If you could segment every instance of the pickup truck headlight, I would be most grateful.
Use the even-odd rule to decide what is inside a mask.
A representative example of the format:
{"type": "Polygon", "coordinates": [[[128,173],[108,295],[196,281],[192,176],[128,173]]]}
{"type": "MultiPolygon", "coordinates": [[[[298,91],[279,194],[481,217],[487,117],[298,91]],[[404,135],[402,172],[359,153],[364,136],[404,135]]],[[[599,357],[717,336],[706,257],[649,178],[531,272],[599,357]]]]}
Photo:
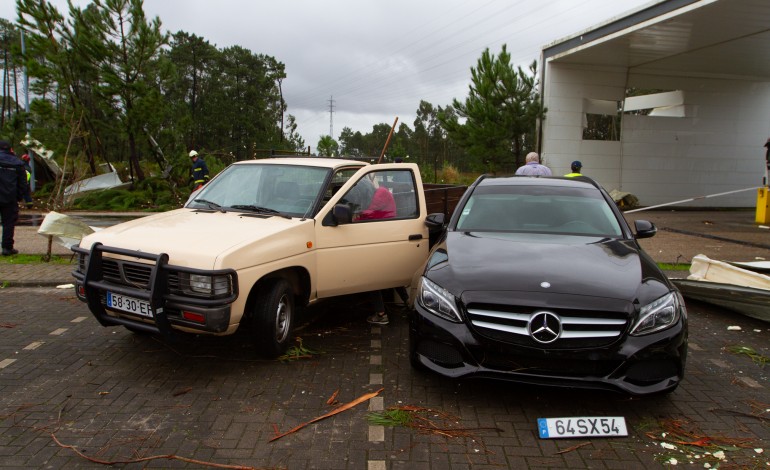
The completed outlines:
{"type": "Polygon", "coordinates": [[[445,289],[426,278],[422,276],[418,290],[418,300],[424,308],[435,315],[452,322],[460,323],[462,321],[456,301],[455,296],[445,289]]]}
{"type": "Polygon", "coordinates": [[[665,329],[675,324],[679,319],[682,306],[679,298],[675,292],[670,293],[646,305],[640,310],[639,319],[631,331],[631,335],[638,336],[649,334],[665,329]]]}
{"type": "Polygon", "coordinates": [[[187,291],[192,293],[216,296],[229,295],[232,291],[232,283],[230,275],[212,275],[185,273],[180,273],[180,280],[183,291],[187,291]]]}

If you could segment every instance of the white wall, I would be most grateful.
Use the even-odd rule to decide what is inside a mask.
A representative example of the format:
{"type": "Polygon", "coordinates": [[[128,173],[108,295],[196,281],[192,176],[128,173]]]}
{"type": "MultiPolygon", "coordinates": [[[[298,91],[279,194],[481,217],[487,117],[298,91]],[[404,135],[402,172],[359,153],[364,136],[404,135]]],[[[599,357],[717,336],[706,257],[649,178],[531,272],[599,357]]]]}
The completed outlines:
{"type": "MultiPolygon", "coordinates": [[[[635,194],[643,205],[648,206],[701,196],[760,186],[764,172],[765,142],[770,135],[770,83],[737,79],[682,77],[633,73],[628,76],[628,87],[684,91],[686,118],[624,115],[622,119],[621,141],[582,141],[583,99],[622,100],[626,90],[626,69],[567,65],[547,62],[543,97],[548,111],[543,126],[543,160],[557,174],[569,173],[569,163],[575,159],[583,161],[585,174],[594,178],[608,190],[617,189],[635,194]]],[[[753,207],[756,202],[756,191],[745,191],[733,195],[702,199],[681,205],[692,207],[753,207]]]]}
{"type": "Polygon", "coordinates": [[[626,73],[624,68],[590,68],[575,66],[569,66],[547,62],[544,86],[544,98],[547,111],[543,126],[542,161],[553,170],[554,175],[562,175],[570,172],[570,163],[575,160],[580,160],[583,164],[583,173],[595,179],[608,190],[620,188],[620,165],[621,145],[619,141],[600,141],[582,140],[585,99],[621,101],[625,93],[626,73]]]}

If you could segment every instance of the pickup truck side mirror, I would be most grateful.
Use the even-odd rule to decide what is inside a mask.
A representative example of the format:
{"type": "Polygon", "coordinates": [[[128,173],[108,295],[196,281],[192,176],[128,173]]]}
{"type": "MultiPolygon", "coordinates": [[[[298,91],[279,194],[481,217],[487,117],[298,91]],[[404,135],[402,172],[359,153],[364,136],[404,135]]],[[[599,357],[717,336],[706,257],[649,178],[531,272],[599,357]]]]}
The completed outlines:
{"type": "Polygon", "coordinates": [[[332,213],[337,225],[351,224],[352,220],[352,212],[350,206],[346,204],[336,204],[333,208],[332,213]]]}
{"type": "Polygon", "coordinates": [[[640,239],[653,237],[657,233],[657,229],[654,224],[646,220],[635,220],[634,224],[636,231],[635,239],[640,239]]]}

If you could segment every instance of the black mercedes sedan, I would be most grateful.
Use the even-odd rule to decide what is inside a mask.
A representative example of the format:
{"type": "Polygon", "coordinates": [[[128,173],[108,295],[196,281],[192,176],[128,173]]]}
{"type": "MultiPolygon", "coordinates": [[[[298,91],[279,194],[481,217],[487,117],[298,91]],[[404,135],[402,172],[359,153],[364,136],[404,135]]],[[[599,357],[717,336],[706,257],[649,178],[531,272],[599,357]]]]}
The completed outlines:
{"type": "Polygon", "coordinates": [[[654,235],[657,229],[649,221],[636,220],[634,232],[606,191],[589,178],[493,177],[485,175],[476,180],[463,196],[425,265],[413,278],[410,320],[410,359],[414,368],[427,369],[449,377],[484,377],[539,385],[607,389],[634,395],[672,392],[683,379],[687,349],[687,315],[682,296],[636,241],[654,235]]]}

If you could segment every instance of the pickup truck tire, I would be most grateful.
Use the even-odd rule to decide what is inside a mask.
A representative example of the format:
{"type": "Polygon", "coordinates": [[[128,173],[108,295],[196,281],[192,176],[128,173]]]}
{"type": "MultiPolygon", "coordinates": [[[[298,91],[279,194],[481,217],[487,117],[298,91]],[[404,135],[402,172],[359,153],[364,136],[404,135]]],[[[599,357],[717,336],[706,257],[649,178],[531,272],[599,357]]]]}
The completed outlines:
{"type": "Polygon", "coordinates": [[[274,279],[267,282],[258,289],[251,320],[251,324],[257,348],[265,357],[274,358],[286,352],[291,338],[295,314],[294,296],[289,282],[284,279],[274,279]]]}

